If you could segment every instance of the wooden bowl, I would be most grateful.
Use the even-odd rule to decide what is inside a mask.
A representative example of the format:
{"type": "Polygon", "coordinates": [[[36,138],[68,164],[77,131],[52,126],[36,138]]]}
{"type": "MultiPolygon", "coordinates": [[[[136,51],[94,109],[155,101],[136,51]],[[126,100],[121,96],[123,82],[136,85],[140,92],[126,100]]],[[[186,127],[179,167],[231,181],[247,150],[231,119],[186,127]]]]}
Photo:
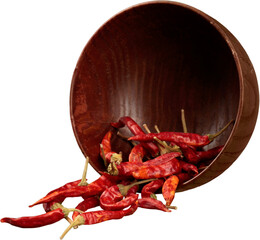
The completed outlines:
{"type": "MultiPolygon", "coordinates": [[[[180,114],[182,107],[185,111],[188,131],[203,134],[216,132],[231,120],[235,119],[235,124],[230,127],[210,144],[208,148],[224,144],[224,149],[201,173],[194,178],[179,186],[178,191],[190,189],[206,183],[218,176],[234,162],[246,146],[254,129],[257,117],[259,104],[259,94],[256,76],[252,64],[245,51],[238,41],[227,29],[214,19],[202,12],[192,7],[180,3],[159,1],[154,1],[132,7],[118,14],[106,22],[94,35],[88,42],[80,56],[74,72],[71,87],[70,105],[72,126],[78,143],[83,154],[90,156],[90,163],[95,170],[105,170],[102,160],[99,155],[99,145],[106,132],[111,128],[109,123],[117,121],[122,116],[131,116],[140,126],[145,122],[152,131],[156,123],[162,131],[182,131],[180,114]]],[[[130,150],[130,144],[115,135],[112,140],[113,151],[123,151],[125,160],[130,150]]],[[[130,133],[125,127],[121,133],[131,137],[130,133]]]]}

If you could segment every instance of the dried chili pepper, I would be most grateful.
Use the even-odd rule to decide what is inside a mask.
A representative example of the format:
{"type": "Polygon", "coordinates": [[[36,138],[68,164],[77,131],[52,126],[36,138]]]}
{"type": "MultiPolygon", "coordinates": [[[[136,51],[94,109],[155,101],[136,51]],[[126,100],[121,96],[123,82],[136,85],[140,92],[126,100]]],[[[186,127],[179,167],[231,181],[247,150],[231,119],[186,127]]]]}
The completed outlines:
{"type": "Polygon", "coordinates": [[[179,178],[179,185],[189,180],[193,177],[192,175],[186,172],[182,172],[175,175],[179,178]]]}
{"type": "Polygon", "coordinates": [[[129,140],[131,140],[143,142],[151,142],[155,139],[153,138],[156,137],[161,140],[163,141],[167,141],[176,143],[176,144],[180,143],[184,143],[193,146],[198,147],[202,147],[209,144],[212,141],[224,131],[225,131],[230,124],[234,123],[234,120],[232,120],[222,129],[218,132],[214,134],[201,135],[194,133],[173,132],[163,132],[157,133],[139,134],[129,138],[129,140]]]}
{"type": "Polygon", "coordinates": [[[82,213],[76,217],[72,224],[71,223],[61,236],[60,239],[63,239],[66,234],[67,234],[69,230],[75,226],[84,225],[88,225],[100,223],[108,220],[119,219],[123,218],[124,216],[128,216],[132,214],[137,210],[138,206],[138,202],[136,201],[135,203],[131,205],[128,209],[124,210],[112,211],[107,210],[103,210],[88,212],[82,213]]]}
{"type": "Polygon", "coordinates": [[[171,212],[171,210],[170,210],[159,200],[149,197],[145,197],[145,198],[138,199],[138,207],[150,209],[155,209],[167,212],[171,212]]]}
{"type": "Polygon", "coordinates": [[[188,145],[183,143],[180,143],[178,144],[184,156],[189,163],[197,164],[202,161],[209,160],[210,160],[217,156],[219,152],[223,149],[223,145],[215,147],[206,151],[198,151],[191,146],[188,145]]]}
{"type": "Polygon", "coordinates": [[[181,166],[180,161],[175,158],[172,159],[162,164],[156,165],[145,165],[140,167],[132,172],[132,176],[136,179],[142,179],[157,178],[161,178],[169,176],[181,172],[182,167],[181,166]]]}
{"type": "Polygon", "coordinates": [[[144,162],[143,165],[157,165],[162,164],[173,159],[181,156],[181,152],[169,152],[171,153],[166,153],[153,159],[151,159],[147,161],[144,162]]]}
{"type": "Polygon", "coordinates": [[[111,150],[111,143],[112,131],[108,131],[105,135],[100,145],[100,155],[104,161],[105,166],[107,166],[111,161],[115,161],[118,164],[122,162],[122,154],[119,154],[111,150]]]}
{"type": "Polygon", "coordinates": [[[162,194],[164,198],[166,201],[166,206],[170,206],[174,198],[177,187],[179,182],[179,178],[175,175],[173,175],[168,178],[167,179],[164,183],[162,187],[162,194]]]}
{"type": "Polygon", "coordinates": [[[145,157],[146,152],[144,148],[141,144],[137,144],[137,145],[133,147],[129,155],[129,162],[136,163],[142,163],[143,161],[144,155],[145,157]]]}
{"type": "Polygon", "coordinates": [[[144,164],[139,163],[127,162],[122,162],[121,164],[117,165],[113,162],[111,162],[108,167],[107,170],[109,174],[113,176],[126,177],[132,177],[132,172],[144,164]]]}
{"type": "Polygon", "coordinates": [[[102,209],[107,210],[121,210],[131,205],[137,200],[138,196],[138,194],[130,194],[126,196],[127,194],[129,189],[136,185],[142,184],[152,180],[154,179],[148,179],[150,180],[146,180],[132,183],[128,185],[120,184],[115,185],[108,188],[101,194],[100,199],[100,205],[102,209]]]}
{"type": "Polygon", "coordinates": [[[1,221],[3,223],[5,222],[17,227],[26,228],[33,228],[40,227],[55,223],[64,218],[65,214],[64,213],[61,209],[56,209],[54,210],[49,212],[41,215],[29,217],[11,218],[2,218],[1,221]]]}
{"type": "Polygon", "coordinates": [[[145,167],[163,164],[176,158],[177,157],[181,156],[181,153],[179,152],[172,152],[157,157],[153,159],[141,163],[135,162],[122,162],[121,164],[117,165],[114,163],[112,163],[109,165],[107,171],[108,169],[109,174],[116,176],[123,176],[128,177],[133,176],[133,172],[140,168],[141,167],[145,167]]]}
{"type": "MultiPolygon", "coordinates": [[[[76,206],[76,209],[80,210],[84,212],[88,210],[89,209],[96,207],[100,205],[99,197],[97,196],[93,196],[85,199],[76,206]]],[[[72,217],[73,221],[80,213],[78,211],[74,211],[72,217]]]]}
{"type": "Polygon", "coordinates": [[[187,162],[196,164],[197,162],[198,164],[199,158],[196,153],[197,153],[196,149],[193,149],[195,148],[191,146],[184,143],[178,143],[178,147],[179,146],[181,151],[183,155],[187,161],[187,162]]]}
{"type": "Polygon", "coordinates": [[[162,179],[157,179],[153,181],[152,181],[144,186],[143,187],[141,191],[141,194],[142,198],[146,198],[150,197],[156,199],[156,197],[155,192],[163,186],[164,180],[162,179]]]}
{"type": "MultiPolygon", "coordinates": [[[[67,189],[70,189],[77,186],[86,186],[88,184],[87,181],[86,176],[88,163],[90,158],[86,157],[85,166],[84,165],[83,175],[81,179],[79,180],[74,181],[67,183],[64,185],[49,192],[46,196],[54,194],[55,192],[59,192],[63,191],[67,189]]],[[[54,199],[56,200],[50,203],[52,203],[59,202],[57,203],[62,203],[65,199],[67,197],[61,196],[54,199]]],[[[46,208],[50,207],[50,204],[48,207],[47,205],[43,207],[46,208]]]]}
{"type": "Polygon", "coordinates": [[[193,164],[180,160],[179,161],[179,162],[181,166],[182,170],[188,173],[193,175],[194,176],[198,174],[198,168],[193,164]]]}
{"type": "MultiPolygon", "coordinates": [[[[74,187],[78,186],[78,185],[81,181],[82,180],[77,180],[75,181],[74,181],[67,183],[64,185],[49,192],[46,196],[50,195],[50,196],[56,192],[61,192],[67,189],[70,189],[74,187]]],[[[57,197],[54,202],[57,202],[62,203],[64,201],[65,197],[61,196],[59,197],[57,197]]]]}
{"type": "Polygon", "coordinates": [[[214,158],[220,153],[224,146],[222,145],[220,146],[218,146],[210,149],[206,151],[197,151],[196,153],[198,157],[199,161],[198,162],[209,160],[213,159],[214,158]]]}
{"type": "Polygon", "coordinates": [[[51,208],[52,210],[44,214],[39,215],[35,216],[30,216],[15,218],[11,218],[5,217],[7,218],[2,218],[1,221],[3,223],[8,223],[14,226],[20,227],[23,228],[33,228],[40,227],[52,224],[59,221],[65,217],[68,216],[69,212],[74,211],[75,211],[75,209],[71,209],[65,208],[60,204],[54,204],[51,208]]]}
{"type": "Polygon", "coordinates": [[[98,179],[91,183],[86,186],[74,186],[70,188],[50,192],[52,194],[48,194],[43,198],[39,200],[35,203],[29,206],[30,207],[34,206],[38,204],[45,203],[53,201],[58,201],[65,198],[70,197],[77,197],[81,196],[84,198],[90,197],[91,196],[100,195],[106,188],[116,184],[112,179],[113,178],[109,178],[104,175],[103,175],[98,178],[98,179]]]}
{"type": "MultiPolygon", "coordinates": [[[[141,128],[131,117],[127,116],[124,117],[121,117],[118,122],[112,123],[110,124],[114,127],[117,128],[121,128],[125,126],[125,124],[134,135],[145,134],[143,130],[141,128]]],[[[159,151],[159,149],[156,144],[155,144],[151,142],[149,143],[142,143],[142,146],[153,156],[154,156],[158,155],[159,151]]]]}

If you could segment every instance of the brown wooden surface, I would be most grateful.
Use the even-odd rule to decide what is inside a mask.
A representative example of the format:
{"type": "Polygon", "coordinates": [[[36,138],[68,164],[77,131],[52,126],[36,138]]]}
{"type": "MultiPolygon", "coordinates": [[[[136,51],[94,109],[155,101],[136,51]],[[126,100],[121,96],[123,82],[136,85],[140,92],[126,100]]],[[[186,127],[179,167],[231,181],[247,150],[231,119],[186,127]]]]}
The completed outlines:
{"type": "MultiPolygon", "coordinates": [[[[225,144],[223,151],[210,165],[194,179],[179,187],[178,191],[190,189],[201,185],[211,180],[219,175],[233,163],[244,149],[253,131],[258,113],[259,97],[257,82],[253,67],[246,53],[234,36],[218,22],[200,11],[183,4],[177,3],[160,1],[143,4],[130,8],[113,17],[101,27],[89,41],[80,56],[72,79],[70,104],[72,125],[75,135],[83,154],[89,156],[91,165],[97,170],[104,170],[103,162],[99,156],[99,143],[106,132],[110,128],[110,122],[116,121],[122,116],[129,115],[141,125],[145,122],[151,130],[154,124],[158,125],[161,131],[182,131],[180,114],[181,108],[185,109],[188,131],[203,134],[216,132],[232,119],[236,120],[234,127],[230,127],[227,131],[210,144],[209,147],[225,144]]],[[[113,137],[113,147],[115,151],[124,151],[126,158],[131,146],[117,137],[113,137]]],[[[122,132],[130,137],[130,132],[124,128],[122,132]]]]}

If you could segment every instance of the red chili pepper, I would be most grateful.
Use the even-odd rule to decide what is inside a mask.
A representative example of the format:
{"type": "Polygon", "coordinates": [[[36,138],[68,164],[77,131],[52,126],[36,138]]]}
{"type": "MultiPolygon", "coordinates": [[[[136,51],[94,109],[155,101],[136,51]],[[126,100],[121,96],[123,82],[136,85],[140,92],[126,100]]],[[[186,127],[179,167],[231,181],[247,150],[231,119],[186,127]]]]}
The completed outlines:
{"type": "Polygon", "coordinates": [[[75,226],[83,225],[87,225],[100,223],[108,220],[119,219],[123,218],[124,216],[128,216],[132,214],[136,211],[138,206],[138,202],[136,201],[132,206],[125,210],[112,211],[106,210],[95,211],[82,213],[78,216],[75,219],[70,225],[64,232],[61,236],[60,239],[63,239],[69,230],[75,226]]]}
{"type": "Polygon", "coordinates": [[[154,209],[161,210],[167,212],[171,212],[171,210],[170,210],[159,200],[149,197],[145,197],[145,198],[138,199],[138,207],[150,209],[154,209]]]}
{"type": "Polygon", "coordinates": [[[129,138],[129,140],[131,140],[143,142],[151,142],[155,139],[153,138],[156,137],[162,141],[167,141],[176,143],[178,146],[178,143],[184,143],[193,146],[198,147],[202,147],[209,144],[215,138],[221,134],[231,123],[235,122],[232,120],[222,129],[218,132],[214,134],[208,134],[203,136],[195,133],[172,132],[149,133],[147,134],[138,134],[135,136],[129,138]]]}
{"type": "Polygon", "coordinates": [[[112,162],[108,167],[107,169],[108,173],[114,176],[125,177],[132,177],[132,172],[144,164],[139,163],[127,162],[122,162],[121,164],[117,165],[116,164],[112,162]]]}
{"type": "Polygon", "coordinates": [[[189,180],[193,177],[192,175],[186,172],[182,172],[178,174],[175,175],[179,178],[179,185],[189,180]]]}
{"type": "Polygon", "coordinates": [[[162,164],[173,159],[181,156],[181,152],[169,152],[171,153],[166,153],[153,159],[147,161],[142,164],[144,165],[157,165],[162,164]]]}
{"type": "Polygon", "coordinates": [[[2,218],[1,221],[3,223],[5,222],[17,227],[26,228],[33,228],[40,227],[55,223],[64,218],[64,212],[59,208],[46,213],[41,215],[29,217],[9,218],[2,218]]]}
{"type": "Polygon", "coordinates": [[[181,151],[188,162],[191,163],[196,164],[202,161],[209,160],[210,160],[216,157],[218,154],[223,148],[223,146],[219,146],[208,150],[206,151],[198,151],[191,146],[188,145],[183,143],[179,143],[178,146],[180,147],[181,151]]]}
{"type": "Polygon", "coordinates": [[[166,201],[166,206],[170,206],[174,198],[177,187],[179,182],[179,178],[177,176],[173,175],[174,176],[170,176],[164,183],[162,187],[162,194],[164,198],[166,201]]]}
{"type": "Polygon", "coordinates": [[[198,168],[194,165],[190,163],[188,163],[184,161],[180,160],[179,162],[183,171],[188,172],[188,173],[193,175],[194,176],[198,174],[198,168]]]}
{"type": "Polygon", "coordinates": [[[147,197],[155,198],[156,200],[156,195],[154,194],[157,190],[163,186],[164,180],[162,179],[157,179],[153,181],[152,181],[144,186],[141,191],[141,194],[142,198],[149,198],[147,197]]]}
{"type": "MultiPolygon", "coordinates": [[[[112,123],[110,124],[114,127],[117,128],[121,128],[125,126],[125,124],[134,135],[145,134],[143,130],[141,128],[131,117],[127,116],[124,117],[121,117],[118,122],[112,123]]],[[[142,143],[142,146],[153,156],[154,156],[158,155],[159,151],[159,149],[156,144],[155,144],[151,142],[149,143],[142,143]]]]}
{"type": "Polygon", "coordinates": [[[184,143],[178,143],[178,147],[179,146],[181,151],[183,155],[187,161],[187,162],[196,164],[197,162],[198,164],[199,158],[196,153],[197,153],[196,149],[193,148],[195,147],[186,144],[184,143]]]}
{"type": "Polygon", "coordinates": [[[220,153],[224,146],[222,145],[220,146],[218,146],[210,149],[206,151],[197,151],[196,153],[199,159],[199,162],[213,159],[214,158],[220,153]]]}
{"type": "Polygon", "coordinates": [[[100,199],[100,205],[102,209],[107,210],[121,210],[131,205],[137,200],[138,196],[138,194],[130,194],[126,196],[128,191],[129,189],[138,184],[141,184],[152,180],[147,180],[143,181],[135,182],[129,185],[118,184],[110,187],[108,188],[101,194],[100,199]]]}
{"type": "Polygon", "coordinates": [[[116,183],[111,180],[111,178],[107,178],[106,176],[102,175],[102,176],[98,178],[98,179],[91,183],[86,186],[75,186],[67,189],[55,191],[50,194],[48,194],[43,198],[39,200],[35,203],[29,206],[30,207],[34,206],[38,204],[45,203],[53,201],[55,201],[69,197],[77,197],[81,196],[84,198],[90,197],[91,196],[100,195],[106,188],[116,184],[116,183]]]}
{"type": "Polygon", "coordinates": [[[114,175],[129,177],[133,176],[133,172],[137,170],[141,167],[145,167],[158,165],[166,163],[168,161],[170,161],[181,155],[181,153],[179,152],[172,152],[157,157],[155,158],[142,163],[132,162],[122,162],[121,164],[117,165],[115,163],[111,163],[108,168],[108,170],[109,174],[114,175]]]}
{"type": "MultiPolygon", "coordinates": [[[[76,209],[80,210],[84,212],[88,210],[89,209],[96,207],[100,205],[99,197],[97,196],[92,196],[94,197],[90,197],[85,199],[76,206],[76,209]]],[[[74,211],[72,217],[73,221],[80,213],[76,211],[74,211]]]]}
{"type": "Polygon", "coordinates": [[[132,176],[136,179],[142,179],[157,178],[161,178],[169,176],[181,172],[181,165],[179,161],[175,158],[172,159],[162,164],[156,165],[145,165],[140,167],[132,172],[132,176]]]}
{"type": "Polygon", "coordinates": [[[115,152],[111,150],[111,143],[112,131],[108,131],[105,135],[103,139],[102,140],[100,147],[100,155],[103,159],[106,167],[111,161],[115,161],[118,164],[122,162],[122,155],[115,152]]]}
{"type": "Polygon", "coordinates": [[[69,212],[73,210],[65,208],[62,205],[58,204],[59,205],[54,205],[52,206],[52,210],[44,214],[39,215],[35,216],[30,216],[15,218],[11,218],[5,217],[7,218],[2,218],[1,221],[3,223],[8,223],[14,226],[20,227],[23,228],[35,228],[45,226],[57,222],[67,216],[68,216],[69,212]]]}
{"type": "Polygon", "coordinates": [[[145,157],[146,152],[144,148],[141,144],[137,144],[139,145],[134,146],[131,151],[129,155],[129,162],[136,163],[142,163],[143,161],[144,155],[145,157]]]}

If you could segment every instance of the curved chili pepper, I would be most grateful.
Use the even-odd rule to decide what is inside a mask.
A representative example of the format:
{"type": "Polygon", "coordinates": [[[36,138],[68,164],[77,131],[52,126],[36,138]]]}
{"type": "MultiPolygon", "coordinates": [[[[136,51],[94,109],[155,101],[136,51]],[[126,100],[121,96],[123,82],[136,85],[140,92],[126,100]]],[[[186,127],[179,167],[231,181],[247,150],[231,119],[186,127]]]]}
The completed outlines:
{"type": "MultiPolygon", "coordinates": [[[[125,124],[134,135],[145,134],[143,130],[141,128],[131,117],[127,116],[124,117],[121,117],[118,122],[112,123],[110,124],[114,127],[117,128],[121,128],[125,126],[125,124]]],[[[151,142],[149,143],[141,143],[144,148],[153,156],[154,156],[158,155],[159,151],[159,149],[156,144],[155,144],[151,142]]]]}
{"type": "Polygon", "coordinates": [[[138,207],[150,209],[155,209],[160,210],[166,212],[171,212],[171,210],[170,210],[159,200],[149,197],[145,197],[145,198],[138,199],[138,207]]]}
{"type": "Polygon", "coordinates": [[[153,159],[151,159],[147,161],[144,162],[143,165],[157,165],[162,164],[173,159],[181,156],[181,152],[169,152],[171,153],[166,153],[153,159]]]}
{"type": "Polygon", "coordinates": [[[137,144],[137,145],[133,147],[129,155],[129,162],[138,163],[142,163],[143,161],[144,155],[145,157],[146,152],[144,148],[141,144],[137,144]]]}
{"type": "Polygon", "coordinates": [[[132,176],[136,179],[142,179],[157,178],[161,178],[169,176],[181,172],[182,167],[181,166],[180,161],[175,158],[172,159],[162,164],[156,165],[147,165],[139,167],[137,170],[133,171],[132,176]]]}
{"type": "Polygon", "coordinates": [[[175,175],[179,178],[179,185],[189,180],[193,177],[192,175],[186,172],[182,172],[175,175]]]}
{"type": "Polygon", "coordinates": [[[145,183],[152,180],[148,179],[150,180],[138,181],[140,182],[135,182],[129,185],[125,185],[121,184],[115,185],[108,188],[101,194],[100,199],[100,205],[102,209],[107,210],[121,210],[129,206],[134,203],[137,199],[138,198],[138,194],[129,194],[127,197],[128,190],[134,186],[140,184],[145,183]],[[125,198],[123,197],[126,196],[125,198]]]}
{"type": "Polygon", "coordinates": [[[188,173],[193,175],[194,176],[198,174],[198,168],[193,164],[185,162],[186,161],[179,160],[179,162],[183,171],[188,172],[188,173]]]}
{"type": "Polygon", "coordinates": [[[112,211],[107,210],[103,210],[88,212],[82,213],[76,217],[74,221],[70,225],[64,232],[61,236],[60,239],[63,239],[66,234],[67,234],[69,230],[75,226],[84,225],[88,225],[100,223],[108,220],[119,219],[123,218],[124,216],[128,216],[132,214],[137,210],[138,206],[138,202],[136,201],[135,203],[131,205],[128,209],[124,210],[112,211]]]}
{"type": "Polygon", "coordinates": [[[131,140],[143,142],[151,142],[155,139],[153,138],[156,137],[161,140],[163,141],[167,141],[176,143],[176,144],[180,143],[184,143],[193,146],[198,147],[202,147],[209,144],[212,141],[224,131],[226,130],[228,126],[232,123],[234,123],[234,120],[232,120],[222,129],[218,132],[214,134],[201,135],[194,133],[173,132],[163,132],[157,133],[139,134],[129,138],[128,140],[131,140]]]}
{"type": "MultiPolygon", "coordinates": [[[[68,189],[78,186],[78,185],[81,181],[82,180],[78,180],[74,181],[67,183],[64,185],[49,192],[46,196],[50,195],[50,196],[56,192],[60,192],[65,190],[68,189]]],[[[54,202],[57,202],[62,203],[65,199],[65,197],[61,196],[59,198],[57,197],[54,202]]]]}
{"type": "Polygon", "coordinates": [[[70,188],[62,190],[55,191],[50,194],[48,194],[43,198],[28,207],[32,207],[38,204],[45,203],[53,201],[57,201],[68,197],[77,197],[81,196],[84,198],[90,197],[91,196],[100,195],[106,188],[116,184],[111,178],[107,178],[104,174],[98,178],[98,179],[91,183],[86,186],[74,186],[70,188]]]}
{"type": "Polygon", "coordinates": [[[118,164],[122,162],[122,155],[115,152],[111,150],[111,143],[112,131],[108,131],[105,135],[103,139],[102,140],[100,147],[100,155],[103,159],[106,167],[111,161],[115,161],[118,164]]]}
{"type": "Polygon", "coordinates": [[[3,223],[5,222],[17,227],[26,228],[33,228],[40,227],[55,223],[64,218],[64,212],[59,208],[57,209],[56,209],[41,215],[29,217],[11,218],[2,218],[1,221],[3,223]]]}
{"type": "MultiPolygon", "coordinates": [[[[96,207],[100,205],[99,197],[97,196],[92,196],[94,197],[90,197],[85,199],[76,206],[76,209],[80,210],[84,212],[88,210],[89,209],[96,207]]],[[[78,211],[74,211],[72,217],[73,221],[80,213],[78,211]]]]}
{"type": "Polygon", "coordinates": [[[218,146],[214,148],[210,149],[206,151],[195,151],[197,150],[193,147],[183,143],[179,143],[178,146],[180,147],[181,151],[188,162],[191,163],[196,164],[202,161],[209,160],[210,160],[216,157],[223,148],[223,144],[222,146],[218,146]]]}
{"type": "MultiPolygon", "coordinates": [[[[52,210],[44,214],[39,215],[35,216],[30,216],[15,218],[11,218],[5,217],[7,218],[2,218],[1,221],[3,223],[8,223],[14,226],[20,227],[23,228],[35,228],[44,226],[52,224],[59,221],[67,216],[68,216],[69,212],[73,210],[65,208],[62,205],[58,204],[59,205],[54,205],[52,206],[52,210]]],[[[75,210],[74,208],[73,211],[75,210]]]]}
{"type": "Polygon", "coordinates": [[[120,163],[122,164],[117,165],[113,162],[111,162],[107,169],[108,173],[114,176],[125,177],[132,177],[132,172],[137,169],[141,166],[143,165],[141,163],[125,162],[120,163]]]}
{"type": "Polygon", "coordinates": [[[170,161],[175,158],[180,156],[182,154],[179,152],[172,152],[157,157],[155,158],[142,163],[132,162],[122,162],[121,164],[117,165],[115,163],[111,163],[108,167],[108,170],[109,174],[117,176],[123,176],[128,177],[133,176],[133,172],[137,170],[141,167],[145,167],[158,165],[166,163],[168,161],[170,161]]]}
{"type": "Polygon", "coordinates": [[[214,158],[220,153],[224,146],[225,145],[220,145],[222,146],[218,146],[210,149],[206,151],[197,151],[196,153],[199,159],[199,162],[213,159],[214,158]]]}
{"type": "Polygon", "coordinates": [[[157,179],[153,181],[152,181],[144,186],[143,187],[141,191],[141,194],[142,198],[146,198],[150,197],[156,199],[156,195],[154,194],[157,190],[163,186],[164,180],[162,179],[157,179]]]}
{"type": "Polygon", "coordinates": [[[187,161],[187,162],[195,164],[199,162],[199,157],[198,157],[196,149],[193,148],[195,147],[186,144],[184,143],[178,143],[178,147],[179,146],[181,151],[183,155],[187,161]]]}
{"type": "Polygon", "coordinates": [[[173,175],[174,176],[170,176],[164,183],[162,187],[162,194],[164,198],[166,201],[166,206],[170,206],[174,198],[177,187],[179,182],[179,178],[177,176],[173,175]]]}

